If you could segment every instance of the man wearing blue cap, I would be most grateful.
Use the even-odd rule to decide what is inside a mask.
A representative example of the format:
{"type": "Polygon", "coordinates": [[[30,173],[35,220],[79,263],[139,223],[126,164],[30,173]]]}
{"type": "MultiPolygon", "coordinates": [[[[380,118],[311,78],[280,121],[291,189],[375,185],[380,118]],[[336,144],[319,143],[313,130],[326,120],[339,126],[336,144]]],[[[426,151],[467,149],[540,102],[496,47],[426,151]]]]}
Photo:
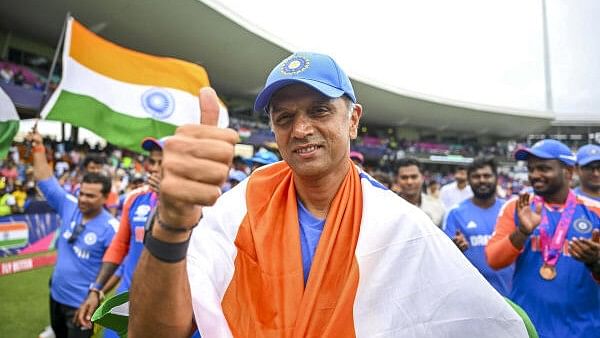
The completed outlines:
{"type": "Polygon", "coordinates": [[[577,153],[577,166],[576,170],[580,180],[580,186],[575,189],[576,194],[600,201],[600,146],[591,144],[580,147],[577,153]]]}
{"type": "Polygon", "coordinates": [[[518,150],[515,154],[516,160],[525,160],[534,194],[524,194],[507,202],[503,207],[498,218],[495,231],[486,248],[487,261],[492,268],[501,269],[515,262],[515,268],[510,299],[522,307],[530,316],[541,337],[597,337],[600,330],[600,286],[600,205],[591,200],[579,197],[569,187],[575,164],[575,157],[567,146],[556,140],[542,140],[528,148],[518,150]]]}
{"type": "Polygon", "coordinates": [[[252,171],[253,171],[265,165],[271,164],[276,162],[280,160],[279,159],[276,154],[263,148],[256,152],[255,154],[250,160],[252,163],[252,171]]]}
{"type": "MultiPolygon", "coordinates": [[[[114,284],[109,282],[110,278],[121,265],[120,273],[121,281],[117,289],[116,294],[129,290],[137,263],[143,248],[144,226],[149,216],[157,204],[160,179],[160,174],[163,154],[162,149],[165,139],[158,140],[150,137],[144,139],[141,144],[142,148],[148,152],[144,170],[149,174],[148,184],[131,192],[127,197],[124,203],[119,229],[103,258],[102,266],[85,301],[81,305],[76,316],[78,324],[82,326],[91,326],[91,316],[103,299],[105,293],[112,290],[114,284]]],[[[105,337],[118,337],[113,331],[105,330],[105,337]]]]}
{"type": "Polygon", "coordinates": [[[187,337],[196,324],[204,337],[362,337],[385,336],[412,337],[527,337],[524,323],[424,213],[383,186],[355,166],[350,159],[350,140],[356,137],[362,111],[348,77],[331,57],[314,53],[295,53],[274,67],[255,103],[255,110],[268,113],[283,161],[261,168],[219,198],[219,188],[226,178],[238,136],[234,131],[214,128],[218,108],[214,91],[205,88],[199,93],[203,125],[183,126],[165,143],[160,205],[147,228],[145,245],[131,290],[129,337],[187,337]]]}

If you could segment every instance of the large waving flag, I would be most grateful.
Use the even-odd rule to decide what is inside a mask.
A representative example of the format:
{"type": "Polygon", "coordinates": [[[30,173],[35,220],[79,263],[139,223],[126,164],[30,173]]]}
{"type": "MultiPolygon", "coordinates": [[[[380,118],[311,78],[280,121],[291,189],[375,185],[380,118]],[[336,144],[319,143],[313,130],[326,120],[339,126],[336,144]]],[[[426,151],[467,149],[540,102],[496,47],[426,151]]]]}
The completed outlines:
{"type": "MultiPolygon", "coordinates": [[[[112,143],[133,150],[141,151],[140,142],[146,136],[160,137],[172,135],[177,126],[189,123],[200,123],[200,113],[198,99],[199,89],[209,85],[208,75],[204,68],[196,64],[172,58],[149,55],[121,47],[96,35],[71,17],[68,21],[63,52],[62,81],[42,111],[41,116],[46,119],[63,121],[92,130],[112,143]]],[[[222,109],[219,119],[219,125],[225,127],[228,123],[227,111],[222,109]]]]}
{"type": "Polygon", "coordinates": [[[10,146],[19,128],[19,118],[15,107],[13,103],[6,93],[0,88],[0,160],[4,159],[7,155],[10,146]]]}

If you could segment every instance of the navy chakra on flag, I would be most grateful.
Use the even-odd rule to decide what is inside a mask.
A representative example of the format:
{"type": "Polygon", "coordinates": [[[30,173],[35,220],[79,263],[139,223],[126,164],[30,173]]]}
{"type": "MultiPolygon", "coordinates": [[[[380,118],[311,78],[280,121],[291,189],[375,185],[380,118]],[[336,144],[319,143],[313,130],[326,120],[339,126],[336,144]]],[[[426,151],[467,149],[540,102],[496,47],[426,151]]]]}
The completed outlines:
{"type": "Polygon", "coordinates": [[[167,118],[172,114],[174,110],[175,102],[173,96],[167,91],[163,89],[157,88],[151,88],[146,91],[142,96],[142,105],[145,111],[155,118],[162,120],[167,118]]]}
{"type": "Polygon", "coordinates": [[[573,222],[574,229],[581,233],[590,233],[592,230],[592,225],[590,221],[588,219],[584,218],[580,218],[576,220],[573,222]]]}
{"type": "Polygon", "coordinates": [[[300,56],[294,56],[285,61],[282,66],[281,71],[284,75],[295,75],[302,72],[308,68],[310,64],[310,60],[304,57],[300,56]]]}

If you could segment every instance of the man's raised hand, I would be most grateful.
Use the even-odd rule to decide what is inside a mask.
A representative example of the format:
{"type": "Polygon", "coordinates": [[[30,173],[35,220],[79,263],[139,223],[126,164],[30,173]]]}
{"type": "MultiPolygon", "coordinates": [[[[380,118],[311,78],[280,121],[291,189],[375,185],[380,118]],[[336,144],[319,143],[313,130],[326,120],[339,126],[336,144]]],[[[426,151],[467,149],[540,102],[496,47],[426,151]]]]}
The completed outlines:
{"type": "Polygon", "coordinates": [[[234,147],[239,139],[238,134],[232,129],[217,128],[219,109],[218,97],[212,88],[206,87],[201,89],[200,96],[201,123],[197,125],[185,125],[177,128],[175,135],[166,139],[163,150],[162,173],[160,188],[159,219],[163,222],[175,227],[190,228],[196,224],[201,214],[201,207],[213,205],[221,193],[220,188],[227,178],[234,153],[234,147]]]}

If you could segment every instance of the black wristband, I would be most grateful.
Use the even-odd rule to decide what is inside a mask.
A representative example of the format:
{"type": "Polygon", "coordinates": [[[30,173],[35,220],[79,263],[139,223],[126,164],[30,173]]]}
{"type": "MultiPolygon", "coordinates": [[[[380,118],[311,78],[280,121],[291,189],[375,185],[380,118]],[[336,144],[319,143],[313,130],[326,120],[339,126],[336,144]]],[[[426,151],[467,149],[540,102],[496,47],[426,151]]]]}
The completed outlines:
{"type": "Polygon", "coordinates": [[[144,245],[150,254],[159,260],[163,262],[170,263],[176,263],[181,261],[185,259],[191,236],[186,240],[182,242],[176,243],[171,243],[162,241],[153,237],[151,231],[147,231],[145,235],[144,241],[144,245]]]}
{"type": "Polygon", "coordinates": [[[527,233],[522,230],[520,226],[517,226],[517,231],[523,235],[528,238],[530,237],[532,233],[527,233]]]}

